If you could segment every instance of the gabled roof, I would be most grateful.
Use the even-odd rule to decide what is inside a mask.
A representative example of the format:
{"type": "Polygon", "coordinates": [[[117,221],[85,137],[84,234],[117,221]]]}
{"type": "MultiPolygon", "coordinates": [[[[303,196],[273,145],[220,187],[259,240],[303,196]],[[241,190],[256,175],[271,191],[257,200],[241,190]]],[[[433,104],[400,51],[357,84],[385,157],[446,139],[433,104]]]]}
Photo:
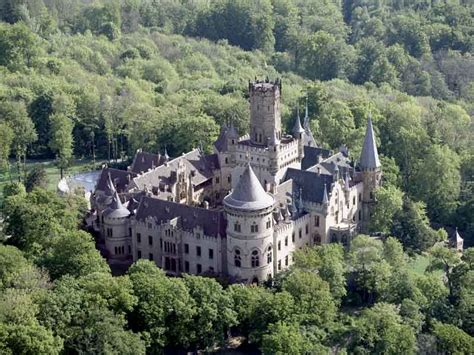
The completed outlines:
{"type": "Polygon", "coordinates": [[[127,187],[130,182],[136,175],[135,173],[123,170],[116,169],[112,168],[104,168],[102,171],[96,186],[96,190],[102,191],[107,193],[110,189],[109,184],[109,175],[115,188],[120,193],[125,191],[127,187]]]}
{"type": "Polygon", "coordinates": [[[201,227],[205,235],[218,237],[216,236],[226,237],[226,221],[222,211],[210,210],[186,205],[150,197],[144,196],[141,200],[136,212],[136,220],[143,221],[148,217],[154,218],[155,222],[159,224],[163,223],[175,218],[179,218],[179,227],[184,230],[191,231],[196,227],[201,227]]]}
{"type": "MultiPolygon", "coordinates": [[[[301,188],[302,194],[302,199],[306,201],[318,203],[322,203],[324,201],[325,185],[329,189],[332,185],[333,181],[333,177],[330,175],[326,175],[318,174],[314,172],[298,170],[299,169],[288,168],[286,173],[285,180],[291,179],[298,189],[301,188]]],[[[328,192],[326,190],[326,195],[328,192]]]]}
{"type": "Polygon", "coordinates": [[[187,172],[191,174],[193,186],[197,186],[205,182],[213,177],[213,171],[219,168],[218,158],[216,154],[204,155],[199,149],[195,149],[162,165],[133,179],[134,184],[140,191],[146,188],[158,187],[160,184],[171,185],[175,183],[177,178],[176,173],[180,163],[184,164],[187,172]]]}
{"type": "Polygon", "coordinates": [[[231,193],[224,198],[224,204],[230,207],[245,210],[259,210],[273,206],[274,202],[274,198],[265,191],[250,165],[249,163],[245,170],[235,188],[231,193]]]}
{"type": "Polygon", "coordinates": [[[159,154],[150,153],[146,152],[138,151],[135,156],[132,164],[130,168],[131,171],[139,174],[148,171],[148,170],[159,166],[165,162],[165,157],[159,154]]]}
{"type": "Polygon", "coordinates": [[[373,130],[371,117],[369,114],[366,133],[362,150],[360,158],[360,169],[375,169],[380,167],[381,165],[379,158],[373,130]]]}
{"type": "Polygon", "coordinates": [[[330,150],[325,149],[316,147],[314,146],[306,146],[305,144],[304,149],[304,156],[302,162],[302,170],[305,170],[319,163],[319,156],[321,156],[323,160],[327,159],[330,155],[330,150]]]}

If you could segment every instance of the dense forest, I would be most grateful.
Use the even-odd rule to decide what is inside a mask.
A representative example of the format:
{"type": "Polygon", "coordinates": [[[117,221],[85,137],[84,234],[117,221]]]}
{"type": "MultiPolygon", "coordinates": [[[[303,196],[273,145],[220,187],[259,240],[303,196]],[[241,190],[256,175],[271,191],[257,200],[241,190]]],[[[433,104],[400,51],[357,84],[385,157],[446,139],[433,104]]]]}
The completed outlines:
{"type": "Polygon", "coordinates": [[[10,236],[0,248],[0,352],[15,354],[58,353],[160,353],[163,348],[212,349],[223,344],[229,334],[243,336],[247,342],[269,354],[348,352],[353,353],[473,353],[474,275],[473,249],[465,250],[463,257],[440,245],[456,226],[468,247],[474,244],[474,148],[473,143],[474,85],[474,6],[465,0],[0,0],[0,171],[16,166],[24,183],[11,183],[5,188],[2,209],[4,223],[0,233],[10,236]],[[247,81],[256,78],[283,78],[283,123],[290,128],[298,108],[308,101],[311,127],[319,145],[336,150],[345,143],[356,160],[360,152],[367,116],[371,112],[382,158],[384,183],[377,193],[377,205],[370,230],[392,237],[382,241],[359,235],[347,250],[333,244],[299,252],[293,268],[266,287],[228,286],[221,280],[191,276],[171,280],[149,262],[136,262],[125,276],[114,277],[96,250],[91,236],[78,229],[85,212],[84,202],[78,197],[61,198],[39,187],[33,188],[26,177],[26,158],[54,159],[62,175],[74,158],[103,159],[113,162],[129,160],[138,148],[154,152],[166,150],[174,157],[200,144],[209,152],[222,124],[231,121],[244,134],[248,124],[247,81]],[[411,263],[419,254],[429,255],[427,269],[415,273],[411,263]]]}

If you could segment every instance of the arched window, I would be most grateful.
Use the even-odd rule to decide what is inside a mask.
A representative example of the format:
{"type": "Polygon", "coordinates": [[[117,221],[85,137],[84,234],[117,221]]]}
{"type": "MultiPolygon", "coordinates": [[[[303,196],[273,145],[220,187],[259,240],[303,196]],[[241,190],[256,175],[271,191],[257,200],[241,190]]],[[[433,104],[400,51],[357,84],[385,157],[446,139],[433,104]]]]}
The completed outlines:
{"type": "Polygon", "coordinates": [[[272,246],[269,246],[267,249],[267,262],[268,264],[272,263],[272,246]]]}
{"type": "Polygon", "coordinates": [[[258,225],[254,222],[251,226],[251,233],[258,233],[258,225]]]}
{"type": "Polygon", "coordinates": [[[254,267],[259,267],[259,258],[258,251],[256,250],[254,250],[251,255],[251,266],[254,267]]]}
{"type": "Polygon", "coordinates": [[[240,250],[236,249],[234,253],[234,265],[237,267],[241,267],[241,255],[240,250]]]}

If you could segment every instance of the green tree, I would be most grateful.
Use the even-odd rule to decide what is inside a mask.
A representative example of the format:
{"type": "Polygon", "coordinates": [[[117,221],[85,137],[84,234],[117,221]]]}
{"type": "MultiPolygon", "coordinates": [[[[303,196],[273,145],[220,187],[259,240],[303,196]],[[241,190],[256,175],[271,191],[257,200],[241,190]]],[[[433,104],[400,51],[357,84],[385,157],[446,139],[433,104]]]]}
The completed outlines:
{"type": "Polygon", "coordinates": [[[418,165],[415,171],[412,179],[413,183],[410,189],[412,193],[415,197],[424,201],[427,205],[428,213],[433,221],[448,222],[450,217],[457,207],[457,200],[459,195],[461,179],[459,170],[460,166],[460,161],[457,154],[445,146],[434,145],[429,148],[428,153],[418,165]]]}
{"type": "MultiPolygon", "coordinates": [[[[8,124],[4,122],[0,122],[0,169],[7,169],[10,174],[9,157],[14,137],[13,136],[13,131],[8,124]]],[[[11,180],[11,173],[10,178],[11,180]]]]}
{"type": "Polygon", "coordinates": [[[217,344],[223,344],[228,330],[237,322],[237,315],[233,309],[232,299],[214,279],[207,278],[196,276],[185,275],[184,282],[189,291],[189,293],[196,305],[196,312],[191,319],[192,323],[190,324],[193,331],[189,330],[193,336],[193,343],[195,347],[200,349],[213,347],[217,344]]]}
{"type": "Polygon", "coordinates": [[[12,149],[16,157],[18,170],[18,175],[19,181],[21,181],[22,175],[22,164],[23,166],[23,173],[26,159],[27,150],[30,144],[37,140],[37,136],[34,125],[27,113],[26,108],[24,103],[20,101],[9,101],[1,103],[0,107],[0,120],[6,121],[13,130],[13,140],[12,149]]]}
{"type": "Polygon", "coordinates": [[[400,240],[406,249],[419,252],[424,251],[433,246],[436,242],[440,240],[442,235],[431,228],[429,221],[426,215],[425,206],[422,202],[415,202],[407,197],[404,200],[402,209],[395,217],[392,229],[392,234],[400,240]]]}
{"type": "Polygon", "coordinates": [[[413,328],[403,323],[403,321],[397,310],[395,305],[384,303],[377,303],[372,307],[364,310],[361,315],[356,321],[352,331],[353,335],[351,341],[350,347],[351,351],[358,352],[393,354],[415,354],[416,350],[416,341],[413,328]]]}
{"type": "Polygon", "coordinates": [[[0,66],[5,66],[12,70],[18,70],[27,67],[35,66],[40,52],[40,43],[39,38],[22,22],[11,25],[0,22],[0,66]]]}
{"type": "Polygon", "coordinates": [[[402,211],[403,199],[403,192],[394,186],[388,185],[379,188],[375,193],[376,204],[370,219],[370,224],[369,229],[374,232],[380,232],[387,233],[391,231],[393,223],[394,216],[402,211]]]}
{"type": "Polygon", "coordinates": [[[46,171],[43,166],[39,165],[35,165],[27,174],[25,181],[25,187],[27,192],[31,192],[35,187],[46,189],[48,185],[48,180],[46,171]]]}
{"type": "Polygon", "coordinates": [[[474,338],[457,327],[451,324],[444,324],[440,322],[435,322],[433,328],[433,333],[436,337],[438,348],[439,350],[447,353],[456,354],[471,354],[474,350],[474,338]]]}

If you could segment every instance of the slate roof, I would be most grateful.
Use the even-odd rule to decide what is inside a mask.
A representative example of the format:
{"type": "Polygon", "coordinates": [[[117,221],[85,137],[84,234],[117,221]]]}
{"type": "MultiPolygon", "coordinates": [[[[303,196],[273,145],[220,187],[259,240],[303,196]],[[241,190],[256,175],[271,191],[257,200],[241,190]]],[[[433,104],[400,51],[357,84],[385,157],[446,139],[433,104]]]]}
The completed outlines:
{"type": "Polygon", "coordinates": [[[227,151],[227,140],[228,130],[227,125],[224,124],[221,128],[219,136],[214,145],[217,151],[220,152],[227,151]]]}
{"type": "Polygon", "coordinates": [[[146,187],[150,188],[154,187],[158,187],[163,184],[170,185],[174,184],[177,178],[176,173],[178,169],[178,165],[181,161],[186,167],[186,171],[192,174],[192,182],[195,187],[207,181],[213,177],[213,171],[219,168],[218,158],[217,154],[205,155],[198,149],[194,149],[188,153],[174,159],[150,171],[136,177],[133,180],[134,185],[140,190],[142,190],[146,187]]]}
{"type": "Polygon", "coordinates": [[[137,174],[128,171],[111,168],[103,168],[96,186],[96,190],[104,191],[105,192],[109,190],[108,185],[109,173],[114,185],[117,190],[120,193],[125,191],[130,182],[137,174]]]}
{"type": "Polygon", "coordinates": [[[378,154],[372,123],[371,117],[369,114],[368,120],[365,138],[360,158],[360,165],[361,169],[372,169],[379,168],[381,165],[378,154]]]}
{"type": "Polygon", "coordinates": [[[250,210],[258,210],[270,207],[274,204],[274,198],[265,191],[250,165],[248,164],[234,190],[224,198],[224,204],[232,208],[250,210]]]}
{"type": "Polygon", "coordinates": [[[160,154],[156,154],[147,152],[138,151],[135,156],[132,164],[130,167],[130,171],[134,172],[138,174],[145,172],[162,164],[166,161],[165,157],[160,154]]]}
{"type": "Polygon", "coordinates": [[[112,201],[108,208],[104,211],[104,215],[110,218],[124,218],[129,216],[131,212],[123,205],[118,194],[115,190],[112,199],[112,201]]]}
{"type": "Polygon", "coordinates": [[[285,180],[292,179],[294,184],[297,185],[293,188],[301,188],[303,201],[306,201],[318,203],[322,203],[324,198],[324,194],[325,184],[329,192],[333,181],[332,175],[325,175],[321,174],[319,175],[314,172],[298,170],[299,169],[288,168],[286,173],[285,180]]]}
{"type": "Polygon", "coordinates": [[[306,146],[305,144],[304,149],[304,156],[302,162],[302,170],[306,170],[311,167],[314,166],[319,163],[318,156],[322,156],[323,160],[327,159],[330,155],[330,150],[325,149],[311,146],[306,146]]]}
{"type": "Polygon", "coordinates": [[[301,123],[300,117],[299,115],[299,111],[298,111],[294,126],[293,127],[292,133],[297,136],[301,133],[304,133],[305,131],[302,126],[301,123]]]}
{"type": "Polygon", "coordinates": [[[143,196],[136,212],[136,220],[143,221],[148,217],[152,217],[159,224],[166,222],[177,217],[179,225],[183,230],[192,231],[195,227],[200,226],[203,230],[205,235],[218,237],[216,236],[226,237],[226,222],[223,212],[195,207],[155,198],[143,196]]]}

